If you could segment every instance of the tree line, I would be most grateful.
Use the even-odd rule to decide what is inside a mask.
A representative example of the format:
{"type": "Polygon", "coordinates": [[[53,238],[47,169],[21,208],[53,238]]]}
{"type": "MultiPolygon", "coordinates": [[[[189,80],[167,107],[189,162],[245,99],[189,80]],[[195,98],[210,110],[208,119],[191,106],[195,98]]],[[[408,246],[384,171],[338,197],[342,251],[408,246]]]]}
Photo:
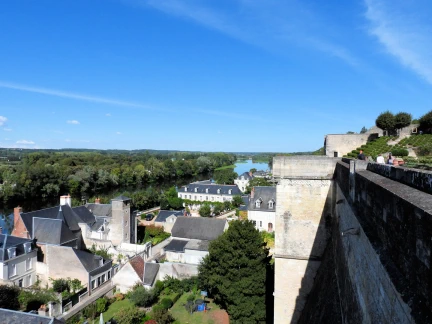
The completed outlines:
{"type": "Polygon", "coordinates": [[[77,152],[39,151],[25,154],[21,157],[19,162],[15,164],[0,164],[0,203],[5,203],[9,200],[41,199],[46,201],[55,198],[62,194],[69,193],[73,198],[78,199],[93,197],[111,191],[122,188],[141,188],[146,186],[159,184],[168,180],[179,179],[212,173],[215,168],[235,163],[236,158],[235,154],[217,153],[194,153],[182,152],[162,153],[148,152],[131,154],[125,153],[77,152]]]}

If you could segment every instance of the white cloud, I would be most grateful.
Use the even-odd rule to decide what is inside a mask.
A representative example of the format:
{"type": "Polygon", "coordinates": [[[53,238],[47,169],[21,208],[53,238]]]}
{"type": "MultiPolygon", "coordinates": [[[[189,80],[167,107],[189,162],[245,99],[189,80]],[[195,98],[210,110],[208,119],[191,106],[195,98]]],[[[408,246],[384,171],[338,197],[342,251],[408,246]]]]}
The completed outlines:
{"type": "Polygon", "coordinates": [[[2,116],[0,116],[0,126],[2,126],[6,123],[7,119],[6,117],[2,116]]]}
{"type": "Polygon", "coordinates": [[[76,125],[80,124],[80,122],[76,120],[68,120],[67,122],[68,124],[72,124],[76,125]]]}
{"type": "Polygon", "coordinates": [[[118,131],[116,133],[117,135],[121,135],[122,133],[118,131]]]}
{"type": "Polygon", "coordinates": [[[33,141],[23,140],[19,140],[15,143],[17,144],[28,145],[32,145],[36,143],[33,141]]]}
{"type": "Polygon", "coordinates": [[[430,18],[431,11],[425,1],[411,1],[393,0],[389,1],[381,0],[365,0],[367,10],[366,17],[370,23],[369,29],[369,33],[377,38],[387,51],[391,55],[398,59],[401,64],[410,69],[425,79],[428,83],[432,84],[432,24],[430,18]]]}
{"type": "Polygon", "coordinates": [[[107,117],[111,117],[111,113],[107,113],[106,115],[107,117]]]}
{"type": "Polygon", "coordinates": [[[3,128],[3,130],[9,132],[13,130],[10,128],[3,128]]]}

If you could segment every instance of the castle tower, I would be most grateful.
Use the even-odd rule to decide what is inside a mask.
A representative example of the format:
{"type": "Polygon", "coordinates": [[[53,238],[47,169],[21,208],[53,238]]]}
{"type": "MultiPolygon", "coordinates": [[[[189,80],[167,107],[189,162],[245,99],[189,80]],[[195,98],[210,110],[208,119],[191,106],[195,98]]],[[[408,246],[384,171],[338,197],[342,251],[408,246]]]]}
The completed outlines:
{"type": "Polygon", "coordinates": [[[132,219],[130,211],[130,203],[131,199],[122,195],[111,200],[112,210],[112,218],[110,224],[110,231],[109,233],[110,239],[114,245],[118,245],[121,243],[131,243],[131,223],[132,219]]]}

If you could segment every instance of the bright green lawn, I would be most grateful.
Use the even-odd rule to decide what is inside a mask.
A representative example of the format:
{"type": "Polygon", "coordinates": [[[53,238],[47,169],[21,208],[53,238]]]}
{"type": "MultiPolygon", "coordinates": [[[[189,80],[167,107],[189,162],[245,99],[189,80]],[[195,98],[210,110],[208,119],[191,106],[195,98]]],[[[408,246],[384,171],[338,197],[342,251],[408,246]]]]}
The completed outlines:
{"type": "MultiPolygon", "coordinates": [[[[175,324],[213,324],[214,322],[211,317],[212,311],[220,308],[215,304],[211,302],[206,305],[212,309],[207,312],[195,312],[191,314],[186,310],[184,306],[187,302],[187,298],[190,294],[185,292],[174,305],[171,309],[172,316],[176,319],[175,324]]],[[[198,294],[195,299],[201,298],[198,294]]]]}
{"type": "Polygon", "coordinates": [[[123,299],[125,300],[117,301],[115,302],[110,305],[107,311],[103,313],[103,317],[105,321],[109,321],[119,310],[123,308],[127,308],[133,306],[132,302],[128,299],[123,299]]]}

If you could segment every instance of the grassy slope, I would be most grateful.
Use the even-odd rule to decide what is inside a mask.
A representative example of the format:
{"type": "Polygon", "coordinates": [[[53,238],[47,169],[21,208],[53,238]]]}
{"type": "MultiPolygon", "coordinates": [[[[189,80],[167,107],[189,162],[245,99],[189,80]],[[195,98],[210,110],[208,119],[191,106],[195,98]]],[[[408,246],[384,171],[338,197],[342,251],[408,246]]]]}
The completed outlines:
{"type": "MultiPolygon", "coordinates": [[[[217,305],[211,302],[206,305],[212,309],[207,312],[195,312],[192,314],[188,313],[184,306],[187,301],[188,293],[184,293],[174,305],[171,309],[171,313],[176,320],[174,323],[177,324],[182,324],[186,323],[193,324],[207,324],[214,323],[211,316],[213,310],[220,309],[217,305]]],[[[194,297],[197,299],[202,297],[198,296],[194,297]]]]}
{"type": "MultiPolygon", "coordinates": [[[[123,299],[125,300],[117,301],[115,302],[110,305],[107,311],[103,313],[103,317],[105,321],[109,321],[119,310],[123,308],[127,308],[134,305],[132,303],[129,299],[123,299]]],[[[97,323],[99,322],[98,320],[97,323]]]]}

